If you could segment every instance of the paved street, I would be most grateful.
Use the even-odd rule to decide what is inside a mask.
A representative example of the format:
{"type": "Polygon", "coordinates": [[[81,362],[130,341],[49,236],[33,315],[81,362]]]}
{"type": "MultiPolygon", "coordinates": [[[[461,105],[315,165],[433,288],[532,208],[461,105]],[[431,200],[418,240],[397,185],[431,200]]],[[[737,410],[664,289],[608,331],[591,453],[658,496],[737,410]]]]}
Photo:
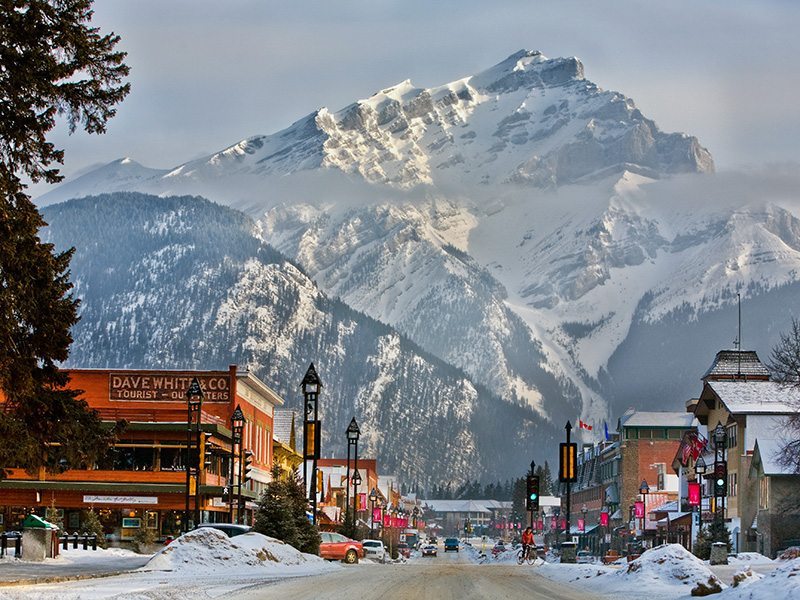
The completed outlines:
{"type": "Polygon", "coordinates": [[[407,564],[389,565],[365,565],[344,569],[340,572],[318,576],[294,579],[254,586],[248,590],[237,593],[236,598],[255,600],[260,599],[305,600],[312,598],[317,600],[350,599],[356,598],[360,600],[379,599],[385,600],[398,599],[411,600],[431,598],[467,600],[471,599],[490,600],[536,599],[543,600],[587,600],[606,597],[589,595],[586,591],[568,587],[548,580],[536,574],[535,567],[511,565],[473,564],[461,553],[442,554],[440,549],[439,557],[413,560],[407,564]]]}
{"type": "Polygon", "coordinates": [[[56,578],[62,578],[109,574],[130,571],[145,565],[152,555],[134,555],[110,558],[95,562],[91,560],[92,556],[87,552],[83,560],[75,560],[69,563],[57,562],[32,563],[10,560],[0,560],[0,584],[23,581],[44,581],[56,578]]]}

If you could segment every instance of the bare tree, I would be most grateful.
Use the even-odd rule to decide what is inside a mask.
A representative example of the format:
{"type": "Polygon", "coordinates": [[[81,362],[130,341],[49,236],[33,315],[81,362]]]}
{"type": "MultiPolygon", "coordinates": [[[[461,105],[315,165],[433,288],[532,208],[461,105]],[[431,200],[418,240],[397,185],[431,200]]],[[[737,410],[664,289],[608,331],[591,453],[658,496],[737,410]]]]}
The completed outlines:
{"type": "MultiPolygon", "coordinates": [[[[769,366],[772,372],[773,379],[788,386],[800,387],[800,320],[792,318],[790,330],[786,333],[780,335],[780,340],[772,350],[769,366]]],[[[800,404],[797,404],[797,411],[787,417],[786,424],[787,441],[779,459],[779,464],[790,469],[796,473],[800,473],[800,404]]]]}

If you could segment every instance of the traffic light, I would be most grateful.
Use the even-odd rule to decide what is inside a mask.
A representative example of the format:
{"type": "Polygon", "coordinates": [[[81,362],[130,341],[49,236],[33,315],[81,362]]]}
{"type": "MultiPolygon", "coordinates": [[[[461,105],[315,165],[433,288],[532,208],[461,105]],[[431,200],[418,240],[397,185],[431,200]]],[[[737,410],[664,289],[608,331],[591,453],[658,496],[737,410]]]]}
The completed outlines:
{"type": "Polygon", "coordinates": [[[528,475],[527,481],[526,507],[528,511],[538,511],[539,509],[540,496],[539,491],[539,486],[540,478],[536,475],[528,475]]]}
{"type": "Polygon", "coordinates": [[[230,490],[228,486],[224,486],[222,492],[222,503],[227,504],[230,502],[230,490]]]}
{"type": "Polygon", "coordinates": [[[253,458],[253,454],[251,450],[246,450],[244,454],[244,466],[243,483],[245,483],[251,479],[252,464],[253,458]]]}
{"type": "Polygon", "coordinates": [[[727,462],[717,462],[714,466],[714,497],[723,497],[727,496],[727,462]]]}

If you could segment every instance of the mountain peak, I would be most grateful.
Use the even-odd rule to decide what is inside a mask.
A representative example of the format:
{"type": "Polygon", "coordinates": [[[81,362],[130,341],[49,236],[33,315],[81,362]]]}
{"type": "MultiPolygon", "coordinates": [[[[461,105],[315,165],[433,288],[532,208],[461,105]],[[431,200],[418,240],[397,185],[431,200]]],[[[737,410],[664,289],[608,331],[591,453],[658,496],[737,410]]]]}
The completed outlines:
{"type": "Polygon", "coordinates": [[[477,89],[493,92],[512,92],[522,87],[547,87],[561,85],[584,78],[584,66],[576,57],[549,59],[540,52],[522,49],[508,57],[499,63],[477,74],[470,78],[470,84],[477,89]]]}

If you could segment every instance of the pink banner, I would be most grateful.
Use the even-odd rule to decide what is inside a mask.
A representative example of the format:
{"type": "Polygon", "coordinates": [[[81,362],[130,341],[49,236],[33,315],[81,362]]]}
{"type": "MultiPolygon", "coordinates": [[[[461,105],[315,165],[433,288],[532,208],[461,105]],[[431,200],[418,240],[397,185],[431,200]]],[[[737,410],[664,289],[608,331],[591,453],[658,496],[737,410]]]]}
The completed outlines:
{"type": "Polygon", "coordinates": [[[701,503],[701,488],[700,483],[696,482],[688,482],[688,504],[691,506],[699,506],[701,503]]]}
{"type": "Polygon", "coordinates": [[[577,522],[578,526],[578,530],[581,532],[585,532],[585,520],[582,518],[578,518],[577,522]]]}
{"type": "Polygon", "coordinates": [[[604,511],[600,513],[600,525],[604,527],[608,527],[609,525],[609,513],[606,511],[604,511]]]}
{"type": "Polygon", "coordinates": [[[359,502],[360,506],[358,510],[363,511],[367,510],[367,494],[363,493],[365,494],[359,494],[359,502]]]}
{"type": "Polygon", "coordinates": [[[641,501],[636,501],[634,507],[635,505],[635,518],[644,518],[644,503],[641,501]]]}
{"type": "Polygon", "coordinates": [[[392,525],[392,518],[388,513],[383,515],[383,523],[384,527],[391,527],[392,525]]]}
{"type": "Polygon", "coordinates": [[[540,519],[536,521],[536,530],[539,531],[543,531],[543,521],[544,520],[540,519]]]}
{"type": "Polygon", "coordinates": [[[378,508],[374,508],[372,512],[372,521],[374,522],[378,522],[382,521],[382,509],[378,508]]]}

